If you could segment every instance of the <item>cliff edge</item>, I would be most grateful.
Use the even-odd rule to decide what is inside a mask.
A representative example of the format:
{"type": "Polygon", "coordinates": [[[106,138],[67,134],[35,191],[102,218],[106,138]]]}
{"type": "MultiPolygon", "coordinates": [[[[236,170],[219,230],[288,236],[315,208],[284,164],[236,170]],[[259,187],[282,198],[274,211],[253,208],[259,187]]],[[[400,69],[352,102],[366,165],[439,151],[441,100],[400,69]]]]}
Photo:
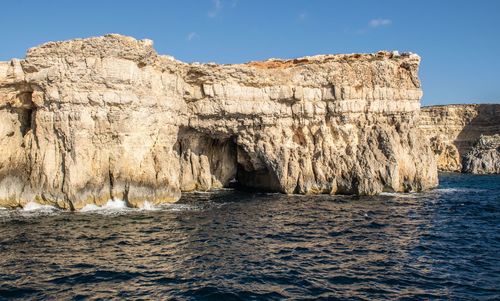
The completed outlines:
{"type": "Polygon", "coordinates": [[[87,204],[102,204],[111,199],[122,199],[132,206],[139,206],[146,200],[156,203],[177,201],[182,191],[206,190],[228,186],[237,181],[239,186],[286,193],[374,194],[384,191],[418,191],[437,186],[437,172],[433,153],[421,135],[418,126],[421,90],[417,73],[420,59],[417,55],[380,52],[373,54],[325,55],[289,60],[272,60],[231,65],[189,64],[156,53],[150,40],[138,40],[118,35],[49,43],[28,50],[26,59],[0,63],[0,206],[15,207],[34,201],[69,209],[78,209],[87,204]]]}

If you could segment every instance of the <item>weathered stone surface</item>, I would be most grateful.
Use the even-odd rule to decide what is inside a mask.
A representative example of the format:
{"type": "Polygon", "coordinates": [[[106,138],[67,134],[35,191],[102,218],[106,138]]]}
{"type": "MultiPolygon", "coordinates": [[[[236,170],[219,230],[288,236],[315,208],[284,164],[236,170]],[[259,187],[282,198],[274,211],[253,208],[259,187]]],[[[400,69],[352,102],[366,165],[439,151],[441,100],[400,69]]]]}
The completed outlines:
{"type": "Polygon", "coordinates": [[[462,164],[463,157],[470,151],[477,142],[481,135],[491,135],[500,134],[500,105],[496,104],[469,104],[465,105],[451,105],[423,107],[421,111],[421,116],[420,127],[429,140],[432,148],[436,155],[437,163],[439,170],[459,172],[463,169],[462,164]]]}
{"type": "Polygon", "coordinates": [[[464,158],[464,162],[463,171],[465,172],[479,174],[500,174],[500,135],[496,134],[498,135],[486,136],[482,135],[477,142],[470,152],[466,154],[464,158]]]}
{"type": "Polygon", "coordinates": [[[286,193],[374,194],[383,191],[418,191],[438,185],[434,156],[418,130],[421,90],[417,75],[420,59],[417,55],[388,53],[317,56],[285,61],[275,60],[234,65],[188,64],[156,54],[149,39],[141,41],[117,35],[44,44],[29,50],[24,60],[0,63],[0,202],[0,206],[18,206],[32,200],[65,208],[80,208],[88,203],[101,204],[109,199],[120,198],[137,207],[146,200],[158,203],[178,200],[181,191],[204,190],[227,186],[236,180],[243,186],[286,193]]]}

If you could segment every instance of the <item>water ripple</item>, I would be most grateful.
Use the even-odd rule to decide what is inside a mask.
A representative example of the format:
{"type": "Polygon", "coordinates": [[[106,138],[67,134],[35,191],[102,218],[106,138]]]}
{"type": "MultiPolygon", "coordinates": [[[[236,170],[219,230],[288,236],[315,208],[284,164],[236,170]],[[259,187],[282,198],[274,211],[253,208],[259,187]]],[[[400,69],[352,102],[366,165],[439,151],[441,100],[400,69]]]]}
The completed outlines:
{"type": "Polygon", "coordinates": [[[388,193],[371,197],[333,196],[287,196],[279,194],[258,194],[229,191],[199,194],[186,194],[179,203],[156,207],[150,204],[141,209],[125,208],[122,203],[114,202],[100,208],[89,207],[87,212],[71,213],[31,204],[32,210],[0,210],[0,300],[88,299],[163,299],[198,300],[276,300],[289,299],[312,300],[495,300],[500,298],[500,177],[443,174],[440,188],[430,192],[406,194],[388,193]]]}

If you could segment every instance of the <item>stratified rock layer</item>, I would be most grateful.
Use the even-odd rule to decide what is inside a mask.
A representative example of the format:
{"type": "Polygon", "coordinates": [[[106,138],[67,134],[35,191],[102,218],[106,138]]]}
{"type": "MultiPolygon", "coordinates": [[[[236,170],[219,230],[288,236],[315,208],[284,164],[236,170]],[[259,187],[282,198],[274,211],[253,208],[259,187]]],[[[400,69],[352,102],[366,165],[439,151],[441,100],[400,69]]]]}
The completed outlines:
{"type": "MultiPolygon", "coordinates": [[[[420,127],[429,140],[432,148],[436,154],[438,169],[444,171],[453,171],[458,172],[462,171],[463,159],[472,149],[482,135],[491,135],[500,134],[500,104],[468,104],[466,105],[452,105],[423,107],[421,113],[421,118],[420,127]]],[[[463,172],[473,172],[474,169],[465,168],[463,172]]]]}
{"type": "Polygon", "coordinates": [[[228,186],[237,180],[241,186],[286,193],[374,194],[383,191],[416,191],[437,186],[437,173],[433,154],[418,130],[421,90],[417,75],[420,58],[412,54],[400,55],[389,53],[317,56],[285,61],[273,60],[236,65],[186,64],[156,53],[150,40],[141,41],[117,35],[45,44],[29,50],[25,59],[0,63],[0,110],[1,118],[0,145],[0,206],[20,206],[32,200],[65,208],[80,208],[86,204],[101,204],[110,199],[123,199],[133,206],[139,206],[146,200],[157,203],[176,201],[182,191],[205,190],[228,186]]]}

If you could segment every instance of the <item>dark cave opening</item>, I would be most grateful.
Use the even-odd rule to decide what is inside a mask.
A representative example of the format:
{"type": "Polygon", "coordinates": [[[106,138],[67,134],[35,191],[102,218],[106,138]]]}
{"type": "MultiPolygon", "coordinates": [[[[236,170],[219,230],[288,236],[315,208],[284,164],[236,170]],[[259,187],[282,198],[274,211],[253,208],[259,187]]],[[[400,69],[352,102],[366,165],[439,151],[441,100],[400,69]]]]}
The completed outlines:
{"type": "Polygon", "coordinates": [[[32,101],[32,91],[27,92],[19,93],[18,97],[22,104],[23,105],[12,109],[17,113],[20,126],[20,131],[23,137],[33,128],[33,123],[35,111],[35,107],[32,101]]]}
{"type": "Polygon", "coordinates": [[[265,164],[261,164],[257,167],[251,162],[253,161],[249,154],[241,146],[236,146],[237,154],[237,158],[236,162],[237,166],[236,178],[237,182],[236,188],[240,190],[252,191],[275,192],[279,192],[281,191],[279,182],[277,176],[272,172],[269,169],[265,164]]]}
{"type": "Polygon", "coordinates": [[[34,110],[31,108],[27,109],[23,108],[19,108],[17,109],[16,110],[18,115],[18,119],[20,123],[20,129],[22,136],[25,136],[32,128],[33,120],[33,116],[34,110]]]}
{"type": "Polygon", "coordinates": [[[270,192],[281,192],[280,186],[276,176],[267,169],[263,169],[248,171],[245,168],[242,164],[237,164],[237,173],[236,180],[237,180],[235,188],[239,190],[249,191],[270,192]]]}
{"type": "Polygon", "coordinates": [[[281,191],[277,176],[261,163],[255,164],[256,158],[252,158],[242,147],[238,145],[236,137],[228,137],[220,138],[213,135],[201,132],[191,128],[181,128],[178,135],[178,139],[175,148],[179,155],[181,168],[181,190],[186,191],[215,189],[219,187],[224,188],[230,188],[248,191],[256,191],[277,192],[281,191]]]}

